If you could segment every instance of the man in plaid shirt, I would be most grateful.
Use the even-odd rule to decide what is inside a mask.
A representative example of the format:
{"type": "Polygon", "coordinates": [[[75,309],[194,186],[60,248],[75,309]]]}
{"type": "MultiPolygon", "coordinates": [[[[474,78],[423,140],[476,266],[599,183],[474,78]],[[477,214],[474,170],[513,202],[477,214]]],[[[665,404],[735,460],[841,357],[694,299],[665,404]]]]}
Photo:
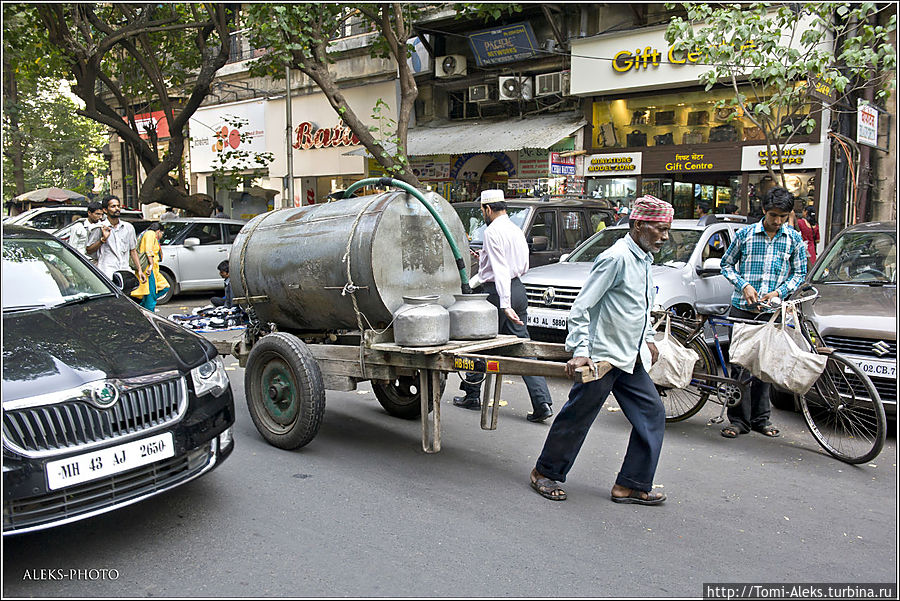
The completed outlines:
{"type": "MultiPolygon", "coordinates": [[[[794,207],[794,197],[785,189],[777,186],[767,193],[763,202],[764,218],[759,222],[740,229],[721,260],[721,273],[735,286],[730,316],[745,319],[770,318],[773,309],[762,306],[776,296],[784,299],[800,286],[807,273],[807,250],[801,234],[787,224],[794,207]]],[[[733,438],[753,430],[773,438],[781,434],[769,421],[771,410],[770,399],[771,385],[756,378],[750,378],[750,398],[727,410],[731,424],[721,430],[724,437],[733,438]]],[[[746,377],[745,370],[735,365],[733,377],[741,381],[746,377]]]]}

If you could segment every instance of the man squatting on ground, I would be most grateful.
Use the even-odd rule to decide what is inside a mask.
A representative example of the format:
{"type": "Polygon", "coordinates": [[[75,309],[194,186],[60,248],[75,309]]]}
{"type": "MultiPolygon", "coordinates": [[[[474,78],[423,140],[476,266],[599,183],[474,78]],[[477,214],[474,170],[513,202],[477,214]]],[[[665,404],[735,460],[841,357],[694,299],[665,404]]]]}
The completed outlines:
{"type": "Polygon", "coordinates": [[[541,495],[552,500],[566,500],[566,493],[557,483],[565,481],[591,426],[611,391],[632,427],[626,455],[610,496],[613,502],[658,505],[665,501],[665,494],[651,491],[662,445],[665,423],[665,410],[659,395],[640,357],[641,344],[646,342],[653,363],[659,358],[649,317],[656,291],[651,278],[652,254],[658,252],[667,240],[675,209],[668,203],[648,195],[636,200],[630,214],[630,232],[596,258],[586,283],[574,302],[568,318],[569,330],[565,347],[574,354],[565,367],[571,378],[579,367],[587,365],[594,369],[595,362],[607,361],[613,368],[598,380],[573,385],[567,401],[552,424],[540,456],[531,474],[531,485],[541,495]]]}

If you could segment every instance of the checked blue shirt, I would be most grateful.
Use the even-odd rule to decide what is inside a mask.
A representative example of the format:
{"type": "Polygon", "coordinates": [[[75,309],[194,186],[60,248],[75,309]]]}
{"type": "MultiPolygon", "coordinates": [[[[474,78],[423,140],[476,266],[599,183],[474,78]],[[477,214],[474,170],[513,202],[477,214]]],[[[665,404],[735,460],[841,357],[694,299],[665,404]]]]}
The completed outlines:
{"type": "Polygon", "coordinates": [[[744,299],[742,291],[747,284],[753,285],[760,297],[777,289],[782,300],[799,287],[807,273],[807,253],[806,246],[799,232],[787,224],[783,224],[771,240],[765,232],[762,220],[755,224],[749,225],[739,230],[721,260],[721,272],[733,285],[735,289],[732,298],[732,305],[742,310],[756,312],[744,299]]]}

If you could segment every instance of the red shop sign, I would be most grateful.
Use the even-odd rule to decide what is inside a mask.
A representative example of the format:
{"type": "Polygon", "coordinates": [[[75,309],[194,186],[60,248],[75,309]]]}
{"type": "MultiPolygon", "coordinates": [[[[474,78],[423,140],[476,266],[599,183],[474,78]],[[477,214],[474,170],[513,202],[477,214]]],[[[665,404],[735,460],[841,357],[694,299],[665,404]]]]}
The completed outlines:
{"type": "Polygon", "coordinates": [[[357,145],[361,142],[343,122],[339,122],[335,127],[318,129],[312,122],[302,122],[295,128],[296,139],[293,144],[294,148],[305,150],[310,149],[357,145]]]}

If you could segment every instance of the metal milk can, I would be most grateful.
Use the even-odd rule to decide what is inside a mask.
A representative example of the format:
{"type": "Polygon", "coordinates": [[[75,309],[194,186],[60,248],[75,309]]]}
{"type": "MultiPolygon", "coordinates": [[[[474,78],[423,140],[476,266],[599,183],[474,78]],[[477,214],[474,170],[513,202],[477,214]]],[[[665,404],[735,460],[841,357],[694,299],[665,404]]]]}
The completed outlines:
{"type": "Polygon", "coordinates": [[[439,295],[428,295],[426,296],[402,296],[404,304],[396,311],[394,321],[394,340],[397,345],[412,347],[439,346],[447,343],[450,338],[450,317],[447,309],[439,303],[439,295]]]}
{"type": "Polygon", "coordinates": [[[457,340],[478,340],[494,338],[498,333],[498,309],[486,300],[489,294],[454,294],[455,302],[448,309],[450,320],[450,339],[457,340]]]}

